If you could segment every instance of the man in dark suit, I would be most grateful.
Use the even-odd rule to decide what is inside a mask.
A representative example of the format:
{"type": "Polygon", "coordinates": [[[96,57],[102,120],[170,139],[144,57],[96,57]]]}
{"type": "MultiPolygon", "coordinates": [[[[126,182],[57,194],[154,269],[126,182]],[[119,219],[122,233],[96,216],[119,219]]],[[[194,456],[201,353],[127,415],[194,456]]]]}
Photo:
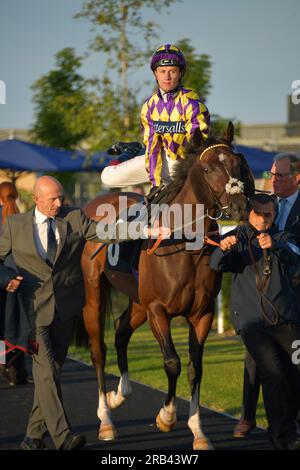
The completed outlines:
{"type": "MultiPolygon", "coordinates": [[[[84,303],[84,292],[80,260],[86,240],[109,242],[108,235],[96,236],[96,223],[85,216],[81,209],[62,206],[63,188],[57,180],[48,176],[43,176],[37,180],[34,190],[35,208],[27,213],[8,217],[0,243],[0,284],[9,292],[14,292],[19,288],[22,293],[25,307],[35,314],[35,333],[39,348],[38,353],[33,355],[33,373],[35,388],[33,407],[29,419],[26,436],[20,447],[26,450],[44,449],[43,435],[48,431],[57,449],[66,450],[80,449],[85,443],[85,436],[73,434],[64,409],[60,383],[60,374],[67,352],[75,316],[81,313],[84,303]],[[3,264],[4,260],[11,252],[18,270],[17,274],[3,264]]],[[[163,237],[168,235],[167,231],[156,229],[147,229],[147,234],[155,236],[161,233],[163,237]]]]}
{"type": "MultiPolygon", "coordinates": [[[[298,247],[300,248],[300,193],[298,188],[300,180],[300,157],[294,153],[289,153],[285,152],[276,155],[269,175],[272,181],[273,191],[278,200],[278,213],[275,222],[279,230],[287,231],[293,234],[298,247]]],[[[243,438],[247,436],[256,425],[255,417],[260,385],[260,379],[257,372],[256,365],[250,354],[246,350],[245,359],[243,393],[243,401],[241,417],[234,430],[234,436],[238,438],[243,438]]],[[[300,295],[299,288],[296,288],[296,294],[300,301],[300,295]]]]}

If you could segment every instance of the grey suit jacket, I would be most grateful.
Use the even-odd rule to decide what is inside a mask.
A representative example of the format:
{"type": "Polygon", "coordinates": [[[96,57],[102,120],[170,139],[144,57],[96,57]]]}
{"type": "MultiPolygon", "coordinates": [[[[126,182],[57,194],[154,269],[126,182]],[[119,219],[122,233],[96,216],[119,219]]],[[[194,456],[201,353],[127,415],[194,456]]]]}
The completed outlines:
{"type": "Polygon", "coordinates": [[[12,252],[19,274],[24,278],[20,286],[26,307],[36,313],[36,326],[47,326],[53,321],[54,312],[66,320],[81,312],[85,302],[81,265],[81,257],[86,239],[95,242],[103,241],[107,242],[107,239],[99,239],[96,235],[96,222],[86,217],[80,209],[69,207],[62,207],[59,214],[56,218],[57,227],[60,234],[60,243],[58,247],[54,266],[50,267],[47,263],[39,254],[35,245],[33,229],[33,220],[34,210],[21,214],[8,217],[0,241],[0,283],[3,287],[17,274],[9,268],[3,265],[5,258],[12,252]]]}

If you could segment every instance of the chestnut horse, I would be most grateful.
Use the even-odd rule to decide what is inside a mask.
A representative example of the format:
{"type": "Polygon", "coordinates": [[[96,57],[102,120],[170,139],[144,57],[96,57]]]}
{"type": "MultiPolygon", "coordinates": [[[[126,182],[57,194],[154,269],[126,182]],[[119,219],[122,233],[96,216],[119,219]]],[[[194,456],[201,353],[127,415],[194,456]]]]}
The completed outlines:
{"type": "MultiPolygon", "coordinates": [[[[213,448],[201,428],[199,397],[202,374],[202,359],[204,344],[212,324],[215,310],[215,300],[220,288],[221,279],[219,274],[212,270],[209,265],[212,248],[205,246],[200,250],[186,251],[186,240],[175,240],[175,244],[161,244],[153,256],[148,256],[146,250],[142,250],[139,261],[139,294],[140,304],[130,301],[127,309],[116,322],[116,345],[121,376],[117,392],[106,392],[104,373],[106,347],[104,341],[104,326],[109,290],[109,284],[104,272],[106,253],[106,247],[91,261],[91,255],[95,250],[95,244],[87,242],[83,253],[82,264],[86,293],[86,304],[84,310],[84,323],[90,339],[91,355],[97,373],[99,396],[98,416],[101,421],[99,439],[108,440],[116,438],[116,432],[112,422],[110,409],[120,406],[131,393],[128,373],[127,348],[132,332],[148,319],[151,329],[162,350],[164,366],[168,381],[168,391],[165,401],[156,418],[157,427],[164,432],[170,431],[176,424],[176,384],[181,370],[180,359],[177,354],[171,336],[170,323],[172,318],[179,315],[184,316],[189,326],[189,352],[188,377],[191,389],[188,425],[194,437],[193,448],[199,450],[213,448]]],[[[195,131],[193,144],[187,150],[186,158],[178,163],[173,182],[169,186],[169,209],[179,204],[203,204],[205,208],[204,225],[204,234],[217,230],[216,216],[224,212],[237,221],[246,220],[247,214],[247,197],[254,195],[254,181],[248,165],[243,155],[234,153],[231,143],[233,139],[233,125],[229,123],[226,137],[221,139],[210,137],[204,142],[200,132],[195,131]]],[[[97,206],[109,202],[117,206],[119,193],[112,193],[97,198],[86,206],[85,211],[87,215],[96,219],[95,215],[97,206]]],[[[129,194],[129,205],[134,203],[138,199],[137,195],[129,194]]]]}

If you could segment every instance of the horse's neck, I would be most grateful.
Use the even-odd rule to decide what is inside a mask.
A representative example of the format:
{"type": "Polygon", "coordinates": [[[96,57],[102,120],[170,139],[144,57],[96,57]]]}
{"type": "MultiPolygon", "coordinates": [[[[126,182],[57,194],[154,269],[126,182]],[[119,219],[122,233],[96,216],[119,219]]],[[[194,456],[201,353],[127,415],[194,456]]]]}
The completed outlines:
{"type": "MultiPolygon", "coordinates": [[[[200,194],[200,190],[198,195],[193,191],[193,187],[191,183],[189,176],[184,185],[180,191],[169,204],[170,209],[174,204],[179,205],[183,207],[185,204],[194,206],[202,204],[204,205],[204,209],[203,216],[208,208],[204,203],[205,197],[202,198],[200,194]]],[[[204,216],[204,234],[218,230],[218,225],[216,221],[211,219],[208,217],[204,216]]],[[[216,211],[215,209],[210,209],[210,216],[215,218],[216,211]]],[[[195,221],[197,219],[196,210],[192,217],[195,221]]]]}
{"type": "MultiPolygon", "coordinates": [[[[193,186],[191,180],[190,174],[188,174],[187,178],[184,185],[178,193],[170,203],[170,205],[175,204],[181,204],[179,205],[188,204],[204,204],[205,206],[205,201],[207,198],[204,194],[202,195],[201,181],[199,186],[199,190],[196,195],[194,189],[193,191],[193,186]]],[[[205,210],[208,207],[204,207],[205,210]]]]}

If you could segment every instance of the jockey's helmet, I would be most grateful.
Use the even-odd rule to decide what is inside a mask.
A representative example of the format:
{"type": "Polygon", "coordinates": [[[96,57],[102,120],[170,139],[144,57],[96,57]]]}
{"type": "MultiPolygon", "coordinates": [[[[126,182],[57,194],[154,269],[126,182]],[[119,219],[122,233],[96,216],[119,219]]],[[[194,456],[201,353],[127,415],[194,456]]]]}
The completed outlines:
{"type": "Polygon", "coordinates": [[[183,76],[186,68],[186,61],[184,56],[180,49],[174,45],[166,44],[159,47],[154,53],[151,60],[151,70],[153,71],[159,66],[179,66],[183,76]]]}

